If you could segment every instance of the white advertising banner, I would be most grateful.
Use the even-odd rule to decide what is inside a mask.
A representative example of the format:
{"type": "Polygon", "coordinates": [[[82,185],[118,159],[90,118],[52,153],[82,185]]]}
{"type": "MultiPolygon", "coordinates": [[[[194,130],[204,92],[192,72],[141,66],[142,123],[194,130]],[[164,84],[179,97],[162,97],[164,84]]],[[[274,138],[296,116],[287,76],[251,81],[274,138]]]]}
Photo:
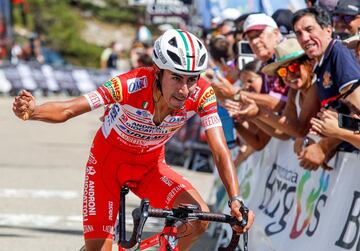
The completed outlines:
{"type": "MultiPolygon", "coordinates": [[[[249,251],[267,251],[271,250],[282,251],[296,250],[333,251],[347,250],[360,251],[360,246],[360,156],[357,154],[340,152],[329,162],[329,166],[335,167],[332,171],[325,171],[321,167],[316,171],[307,171],[299,166],[297,157],[293,151],[293,141],[280,141],[273,138],[264,150],[249,157],[240,167],[238,173],[242,194],[247,204],[256,214],[255,222],[249,234],[249,251]]],[[[217,244],[228,243],[226,239],[229,234],[230,229],[224,229],[217,244]]]]}

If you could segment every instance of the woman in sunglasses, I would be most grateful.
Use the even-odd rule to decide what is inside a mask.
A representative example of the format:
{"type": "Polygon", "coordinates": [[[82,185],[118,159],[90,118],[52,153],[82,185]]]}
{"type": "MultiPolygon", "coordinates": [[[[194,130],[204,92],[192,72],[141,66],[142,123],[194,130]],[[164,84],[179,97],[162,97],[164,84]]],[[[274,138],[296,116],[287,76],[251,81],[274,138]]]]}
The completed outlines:
{"type": "Polygon", "coordinates": [[[282,81],[290,87],[288,95],[288,100],[281,116],[258,107],[254,101],[245,97],[240,97],[241,102],[237,105],[229,104],[228,108],[232,116],[240,116],[249,112],[255,115],[252,121],[256,123],[260,128],[266,131],[269,135],[277,137],[281,139],[288,139],[290,136],[298,138],[303,137],[307,134],[310,128],[310,118],[316,115],[312,111],[320,109],[319,101],[317,97],[316,88],[312,83],[312,75],[313,61],[307,58],[299,44],[295,38],[290,38],[280,43],[275,49],[277,59],[275,62],[265,66],[261,71],[268,75],[273,76],[277,75],[282,81]],[[317,106],[319,109],[309,109],[317,106]]]}

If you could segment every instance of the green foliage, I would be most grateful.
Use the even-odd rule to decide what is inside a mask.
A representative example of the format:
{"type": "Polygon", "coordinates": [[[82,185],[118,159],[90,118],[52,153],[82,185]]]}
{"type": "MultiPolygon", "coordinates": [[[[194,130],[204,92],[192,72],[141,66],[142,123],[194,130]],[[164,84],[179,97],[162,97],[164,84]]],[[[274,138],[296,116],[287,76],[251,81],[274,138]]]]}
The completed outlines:
{"type": "Polygon", "coordinates": [[[99,19],[107,22],[119,24],[120,23],[131,23],[135,24],[139,16],[145,16],[145,7],[131,6],[127,5],[127,0],[104,0],[102,1],[107,4],[104,6],[95,5],[92,0],[79,0],[77,5],[80,10],[86,11],[90,11],[93,15],[99,19]]]}
{"type": "Polygon", "coordinates": [[[80,35],[81,31],[85,26],[82,14],[90,15],[107,22],[116,23],[135,23],[139,15],[143,17],[145,12],[144,8],[132,7],[127,6],[127,0],[104,0],[105,6],[95,5],[93,1],[87,0],[78,0],[75,5],[70,3],[73,1],[43,0],[28,0],[30,11],[27,28],[36,32],[41,35],[47,46],[57,51],[70,63],[81,66],[98,67],[101,53],[103,49],[93,44],[90,44],[82,39],[80,35]]]}

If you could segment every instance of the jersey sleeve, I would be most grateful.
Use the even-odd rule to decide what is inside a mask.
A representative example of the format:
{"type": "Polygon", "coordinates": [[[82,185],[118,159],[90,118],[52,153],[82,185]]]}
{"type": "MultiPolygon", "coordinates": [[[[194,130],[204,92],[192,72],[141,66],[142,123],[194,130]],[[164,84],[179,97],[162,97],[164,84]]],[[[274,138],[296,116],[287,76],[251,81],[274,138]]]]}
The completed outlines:
{"type": "Polygon", "coordinates": [[[116,76],[108,81],[104,84],[97,88],[97,90],[91,92],[84,95],[88,102],[92,110],[96,109],[104,105],[112,104],[118,102],[120,103],[123,99],[124,87],[120,79],[121,76],[116,76]]]}
{"type": "Polygon", "coordinates": [[[101,86],[94,91],[84,95],[88,101],[91,107],[91,109],[95,109],[101,106],[110,104],[117,103],[123,104],[127,102],[129,98],[129,94],[134,93],[146,88],[149,82],[152,83],[155,77],[154,69],[150,67],[146,67],[142,68],[138,68],[123,74],[117,76],[111,79],[101,86]]]}
{"type": "Polygon", "coordinates": [[[196,110],[199,115],[201,119],[201,123],[205,130],[207,130],[214,127],[222,126],[222,124],[219,116],[217,110],[217,102],[214,90],[211,86],[212,85],[208,84],[204,79],[204,82],[200,81],[199,82],[200,89],[199,93],[197,97],[196,108],[196,110]]]}

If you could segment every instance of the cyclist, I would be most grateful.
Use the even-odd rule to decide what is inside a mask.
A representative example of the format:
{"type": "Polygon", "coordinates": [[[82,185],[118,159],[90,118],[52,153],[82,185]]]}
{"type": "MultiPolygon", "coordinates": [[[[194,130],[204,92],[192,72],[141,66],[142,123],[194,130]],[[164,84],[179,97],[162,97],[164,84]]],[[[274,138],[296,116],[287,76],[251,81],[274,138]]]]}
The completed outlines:
{"type": "MultiPolygon", "coordinates": [[[[118,209],[120,188],[125,183],[130,183],[132,192],[141,198],[148,198],[152,206],[169,208],[184,203],[197,204],[201,210],[208,211],[207,205],[190,183],[166,164],[164,157],[164,144],[190,117],[197,113],[201,118],[202,124],[205,128],[208,141],[221,177],[230,199],[229,204],[232,214],[241,219],[239,189],[236,173],[224,137],[217,111],[215,94],[209,83],[198,76],[207,66],[208,56],[205,46],[197,37],[186,31],[172,29],[167,31],[155,41],[152,57],[155,66],[146,68],[138,68],[113,78],[95,91],[67,101],[49,102],[36,106],[34,97],[24,89],[15,99],[13,106],[14,114],[24,120],[37,120],[55,123],[59,123],[102,106],[112,104],[112,108],[106,116],[102,126],[97,132],[92,145],[86,169],[83,202],[83,216],[84,234],[86,250],[111,250],[113,227],[118,209]]],[[[179,240],[180,250],[188,250],[206,229],[207,223],[195,222],[191,228],[183,227],[185,237],[179,240]]],[[[249,229],[253,222],[254,214],[250,210],[248,225],[243,229],[235,229],[240,233],[249,229]]]]}

